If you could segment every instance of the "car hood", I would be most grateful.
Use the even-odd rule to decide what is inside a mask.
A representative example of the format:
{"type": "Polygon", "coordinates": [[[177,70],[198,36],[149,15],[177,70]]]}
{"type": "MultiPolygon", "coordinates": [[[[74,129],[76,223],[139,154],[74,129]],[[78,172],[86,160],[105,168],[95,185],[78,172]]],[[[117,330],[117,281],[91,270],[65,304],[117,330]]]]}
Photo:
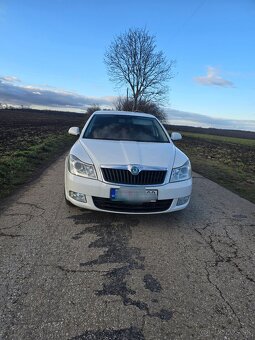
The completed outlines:
{"type": "Polygon", "coordinates": [[[172,168],[175,156],[175,146],[171,143],[152,143],[146,142],[124,141],[106,141],[104,140],[80,139],[81,144],[95,165],[99,167],[102,165],[129,165],[134,164],[146,166],[172,168]]]}

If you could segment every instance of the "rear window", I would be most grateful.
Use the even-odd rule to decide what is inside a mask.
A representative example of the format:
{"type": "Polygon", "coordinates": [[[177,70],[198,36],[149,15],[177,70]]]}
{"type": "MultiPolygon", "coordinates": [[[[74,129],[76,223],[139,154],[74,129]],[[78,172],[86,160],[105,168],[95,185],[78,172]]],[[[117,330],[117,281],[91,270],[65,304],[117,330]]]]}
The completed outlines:
{"type": "Polygon", "coordinates": [[[144,117],[128,115],[109,115],[99,114],[94,116],[85,131],[83,138],[92,139],[128,141],[153,142],[165,143],[169,143],[169,140],[165,132],[161,126],[155,118],[148,117],[144,117]]]}

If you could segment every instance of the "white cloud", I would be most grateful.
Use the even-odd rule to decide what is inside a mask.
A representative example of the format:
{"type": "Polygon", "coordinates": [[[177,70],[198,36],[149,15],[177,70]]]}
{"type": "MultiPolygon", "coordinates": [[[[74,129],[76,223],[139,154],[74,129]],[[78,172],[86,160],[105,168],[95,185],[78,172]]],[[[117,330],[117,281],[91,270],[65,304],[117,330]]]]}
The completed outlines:
{"type": "Polygon", "coordinates": [[[14,76],[3,76],[5,77],[0,77],[0,81],[6,82],[9,83],[13,83],[20,82],[20,79],[14,76]]]}
{"type": "Polygon", "coordinates": [[[219,70],[213,67],[209,66],[208,68],[207,66],[207,74],[208,75],[195,77],[195,81],[200,84],[203,85],[211,86],[230,87],[234,87],[234,86],[233,82],[230,81],[223,78],[219,75],[219,70]]]}
{"type": "Polygon", "coordinates": [[[7,103],[12,105],[39,106],[44,106],[57,108],[60,107],[73,108],[77,108],[81,109],[94,104],[101,105],[108,107],[111,107],[115,98],[110,96],[100,97],[90,97],[82,95],[72,92],[60,89],[41,86],[25,85],[19,82],[18,78],[11,76],[0,77],[0,103],[7,103]]]}

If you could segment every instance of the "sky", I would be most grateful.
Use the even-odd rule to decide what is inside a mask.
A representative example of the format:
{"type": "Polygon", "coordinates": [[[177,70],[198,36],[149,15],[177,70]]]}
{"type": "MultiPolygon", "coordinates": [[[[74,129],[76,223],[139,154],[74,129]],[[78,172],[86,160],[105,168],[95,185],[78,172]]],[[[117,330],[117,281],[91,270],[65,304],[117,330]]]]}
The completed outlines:
{"type": "Polygon", "coordinates": [[[115,37],[131,28],[146,28],[150,34],[156,37],[157,49],[163,51],[168,60],[176,60],[173,72],[175,76],[169,83],[169,99],[165,106],[169,122],[173,124],[248,130],[255,131],[255,0],[132,0],[126,1],[110,0],[0,0],[0,103],[33,107],[72,110],[85,110],[88,105],[98,104],[105,108],[112,107],[116,96],[125,94],[125,89],[115,89],[114,84],[110,82],[103,59],[105,51],[115,37]]]}

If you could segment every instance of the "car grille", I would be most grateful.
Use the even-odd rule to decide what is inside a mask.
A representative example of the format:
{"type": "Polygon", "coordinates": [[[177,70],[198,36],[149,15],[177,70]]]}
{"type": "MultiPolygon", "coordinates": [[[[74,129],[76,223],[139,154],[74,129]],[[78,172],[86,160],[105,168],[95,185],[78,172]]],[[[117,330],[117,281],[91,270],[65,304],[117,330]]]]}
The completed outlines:
{"type": "Polygon", "coordinates": [[[165,170],[143,170],[137,175],[132,175],[130,171],[129,170],[121,169],[105,168],[101,168],[102,170],[103,176],[105,181],[112,183],[120,184],[139,185],[155,185],[164,183],[166,172],[165,170]]]}
{"type": "Polygon", "coordinates": [[[173,200],[159,200],[155,202],[147,202],[143,203],[129,204],[125,202],[117,201],[112,201],[112,200],[108,198],[92,197],[95,206],[100,209],[109,211],[122,212],[144,213],[155,212],[161,212],[165,211],[169,209],[171,205],[173,200]]]}

